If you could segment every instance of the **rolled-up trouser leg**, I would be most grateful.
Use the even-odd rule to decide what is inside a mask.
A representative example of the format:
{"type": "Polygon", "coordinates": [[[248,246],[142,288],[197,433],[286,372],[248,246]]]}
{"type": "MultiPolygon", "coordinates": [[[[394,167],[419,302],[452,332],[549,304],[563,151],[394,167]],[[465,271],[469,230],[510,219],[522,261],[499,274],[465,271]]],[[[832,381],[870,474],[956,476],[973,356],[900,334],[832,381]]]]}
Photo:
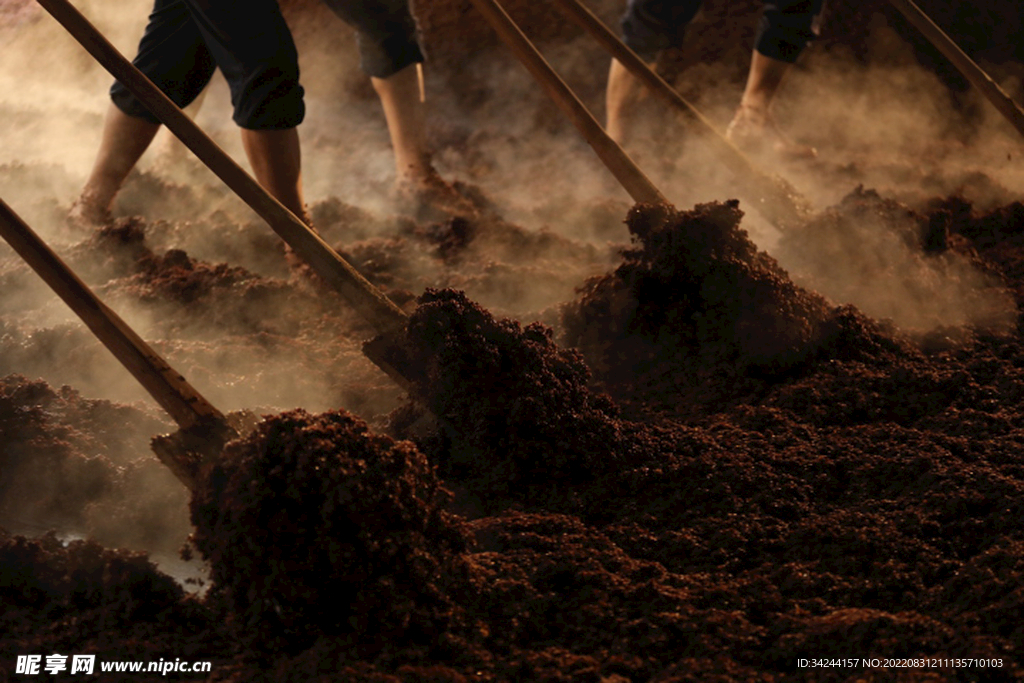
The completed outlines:
{"type": "Polygon", "coordinates": [[[824,0],[776,0],[765,2],[755,41],[755,49],[760,53],[770,58],[789,63],[795,62],[806,46],[815,36],[813,26],[815,18],[821,11],[824,0]]]}
{"type": "MultiPolygon", "coordinates": [[[[300,124],[304,116],[303,90],[299,82],[298,56],[292,37],[275,0],[157,0],[134,63],[178,105],[184,107],[194,100],[207,84],[216,68],[220,68],[229,84],[234,112],[233,119],[240,127],[256,130],[274,130],[292,128],[300,124]]],[[[114,84],[111,93],[114,102],[124,113],[157,123],[157,119],[120,84],[114,84]]]]}
{"type": "Polygon", "coordinates": [[[400,71],[411,64],[424,62],[424,58],[418,38],[416,24],[410,10],[408,0],[324,0],[325,4],[344,21],[356,29],[362,70],[374,78],[386,78],[400,71]]]}
{"type": "MultiPolygon", "coordinates": [[[[173,101],[183,109],[198,96],[209,82],[217,67],[183,0],[156,0],[133,63],[173,101]]],[[[115,82],[110,91],[112,102],[125,114],[157,124],[157,118],[119,82],[115,82]]]]}
{"type": "Polygon", "coordinates": [[[228,82],[234,109],[233,119],[240,127],[252,130],[280,130],[296,127],[304,118],[303,90],[299,82],[298,54],[289,29],[275,0],[183,0],[188,6],[193,19],[213,58],[228,82]]]}
{"type": "Polygon", "coordinates": [[[621,21],[622,36],[626,45],[647,62],[653,61],[659,51],[682,44],[686,28],[700,9],[701,0],[629,0],[626,12],[621,21]]]}

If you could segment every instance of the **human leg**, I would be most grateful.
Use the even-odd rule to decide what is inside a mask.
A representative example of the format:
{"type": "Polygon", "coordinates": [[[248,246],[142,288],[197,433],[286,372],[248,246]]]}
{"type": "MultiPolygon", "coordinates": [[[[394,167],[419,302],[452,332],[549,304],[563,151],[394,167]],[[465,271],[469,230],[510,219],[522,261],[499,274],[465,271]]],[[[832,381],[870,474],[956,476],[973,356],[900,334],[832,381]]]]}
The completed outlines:
{"type": "Polygon", "coordinates": [[[125,114],[111,102],[106,113],[99,151],[88,179],[78,198],[72,207],[69,218],[72,223],[81,228],[92,228],[108,223],[111,219],[110,209],[115,197],[128,175],[147,148],[159,129],[159,125],[144,119],[125,114]]]}
{"type": "Polygon", "coordinates": [[[308,223],[301,181],[301,153],[297,127],[304,117],[303,91],[300,84],[297,53],[290,32],[281,15],[276,0],[184,0],[195,24],[216,63],[228,82],[234,108],[233,119],[239,125],[243,146],[257,180],[267,191],[297,216],[308,223]]]}
{"type": "MultiPolygon", "coordinates": [[[[117,81],[111,88],[111,103],[105,116],[100,148],[85,186],[72,208],[68,218],[79,227],[94,227],[110,221],[110,208],[124,181],[152,141],[159,128],[159,122],[138,99],[117,81]]],[[[212,75],[214,67],[212,61],[180,0],[156,0],[133,63],[180,106],[187,106],[201,91],[212,75]]]]}
{"type": "Polygon", "coordinates": [[[780,0],[775,2],[766,2],[744,91],[740,104],[726,132],[727,137],[744,150],[756,155],[769,152],[778,156],[800,159],[813,158],[817,153],[814,148],[791,141],[779,129],[774,121],[771,110],[774,99],[785,77],[810,40],[814,37],[813,20],[822,8],[822,0],[780,0]]]}
{"type": "Polygon", "coordinates": [[[434,169],[426,132],[426,107],[422,81],[424,56],[420,47],[415,22],[407,0],[323,0],[334,13],[357,31],[361,68],[369,77],[382,105],[394,155],[396,174],[395,190],[399,203],[423,220],[443,219],[453,215],[472,215],[477,210],[434,169]]]}
{"type": "Polygon", "coordinates": [[[450,184],[443,179],[433,166],[426,135],[425,110],[421,87],[421,64],[408,65],[400,71],[384,78],[371,77],[372,84],[381,102],[393,150],[396,170],[395,190],[400,204],[423,220],[442,220],[452,215],[468,216],[476,213],[476,209],[450,184]]]}
{"type": "MultiPolygon", "coordinates": [[[[700,8],[701,0],[686,0],[682,2],[670,2],[663,0],[629,0],[626,12],[621,21],[623,40],[626,45],[653,67],[658,53],[664,49],[681,44],[687,26],[700,8]]],[[[627,140],[633,112],[646,93],[646,89],[619,61],[613,58],[609,71],[606,93],[606,129],[610,137],[621,145],[627,140]]]]}
{"type": "Polygon", "coordinates": [[[409,8],[408,0],[324,0],[325,4],[343,21],[356,29],[362,70],[370,76],[372,85],[381,102],[395,157],[396,177],[398,183],[421,181],[434,173],[426,140],[425,123],[425,105],[422,95],[422,64],[424,58],[416,33],[415,21],[409,8]]]}
{"type": "Polygon", "coordinates": [[[310,221],[303,197],[301,177],[301,155],[299,137],[296,127],[279,130],[260,130],[240,129],[244,149],[257,181],[273,196],[294,214],[309,225],[310,221]]]}
{"type": "Polygon", "coordinates": [[[749,154],[756,156],[768,154],[791,159],[812,159],[818,154],[814,148],[794,142],[784,135],[775,122],[771,110],[775,95],[792,65],[788,62],[777,60],[756,51],[753,54],[747,82],[740,104],[726,131],[726,138],[749,154]]]}
{"type": "Polygon", "coordinates": [[[741,100],[740,106],[754,110],[767,113],[782,82],[791,67],[791,63],[771,58],[759,52],[754,51],[744,91],[741,100]]]}
{"type": "MultiPolygon", "coordinates": [[[[644,87],[636,77],[620,62],[613,58],[610,66],[606,89],[605,101],[606,105],[606,132],[614,141],[621,145],[626,143],[632,113],[636,106],[642,99],[646,91],[644,87]]],[[[654,62],[648,65],[654,68],[654,62]]]]}
{"type": "MultiPolygon", "coordinates": [[[[156,153],[158,167],[170,173],[187,168],[186,164],[193,163],[188,148],[169,131],[159,132],[155,143],[156,147],[153,151],[156,153]]],[[[195,120],[210,89],[208,85],[187,107],[183,108],[183,112],[191,119],[195,120]]]]}
{"type": "Polygon", "coordinates": [[[442,220],[452,215],[468,216],[477,213],[476,209],[450,184],[444,180],[432,165],[432,156],[427,143],[425,119],[425,103],[422,97],[421,81],[422,73],[420,64],[416,63],[384,78],[371,77],[372,84],[381,102],[394,154],[396,173],[395,189],[400,203],[422,220],[442,220]]]}
{"type": "Polygon", "coordinates": [[[421,98],[419,64],[413,64],[385,78],[372,77],[371,82],[381,102],[395,157],[396,177],[398,182],[414,182],[427,177],[434,172],[431,163],[431,156],[427,146],[425,128],[425,105],[421,98]]]}

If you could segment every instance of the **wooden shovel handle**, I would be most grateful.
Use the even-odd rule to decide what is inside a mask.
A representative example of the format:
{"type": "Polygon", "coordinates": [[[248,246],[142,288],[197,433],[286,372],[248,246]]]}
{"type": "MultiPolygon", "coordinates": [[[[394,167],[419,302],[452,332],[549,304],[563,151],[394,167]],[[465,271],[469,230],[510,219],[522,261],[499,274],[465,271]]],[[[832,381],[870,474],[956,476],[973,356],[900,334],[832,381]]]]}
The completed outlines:
{"type": "Polygon", "coordinates": [[[606,166],[636,203],[667,204],[667,200],[615,141],[611,139],[592,115],[498,3],[494,0],[471,0],[503,41],[536,79],[556,104],[570,119],[606,166]]]}
{"type": "Polygon", "coordinates": [[[913,24],[964,76],[971,84],[975,86],[1021,135],[1024,135],[1024,110],[1001,89],[984,70],[980,67],[938,26],[911,0],[888,0],[891,4],[913,24]]]}
{"type": "Polygon", "coordinates": [[[165,409],[182,429],[191,429],[207,423],[211,420],[224,421],[224,415],[213,406],[160,356],[150,347],[115,313],[105,305],[4,201],[0,198],[0,234],[29,265],[79,317],[95,335],[142,385],[161,407],[165,409]]]}
{"type": "Polygon", "coordinates": [[[388,334],[404,327],[407,317],[402,310],[363,277],[312,230],[274,198],[222,150],[156,86],[130,62],[75,8],[66,0],[37,0],[40,4],[105,68],[130,91],[204,163],[249,206],[304,260],[382,334],[388,334]]]}

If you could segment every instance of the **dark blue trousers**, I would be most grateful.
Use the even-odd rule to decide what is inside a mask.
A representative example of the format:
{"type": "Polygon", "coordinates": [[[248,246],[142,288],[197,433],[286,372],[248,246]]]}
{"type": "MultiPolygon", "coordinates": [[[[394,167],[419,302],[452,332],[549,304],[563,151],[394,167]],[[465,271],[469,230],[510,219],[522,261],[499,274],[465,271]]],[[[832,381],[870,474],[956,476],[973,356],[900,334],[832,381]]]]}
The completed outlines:
{"type": "Polygon", "coordinates": [[[412,64],[425,61],[417,37],[415,22],[409,8],[409,0],[324,0],[325,4],[344,21],[356,29],[362,70],[369,75],[378,78],[385,78],[412,64]]]}
{"type": "MultiPolygon", "coordinates": [[[[256,130],[288,129],[297,126],[304,117],[303,89],[300,84],[297,52],[290,32],[282,16],[276,0],[156,0],[133,63],[182,108],[192,102],[209,82],[216,68],[220,68],[230,87],[234,121],[241,127],[256,130]]],[[[124,113],[158,123],[157,119],[119,82],[111,88],[111,99],[124,113]]]]}
{"type": "MultiPolygon", "coordinates": [[[[621,22],[624,42],[635,52],[647,61],[652,61],[660,50],[682,44],[686,28],[701,7],[701,0],[629,0],[627,10],[621,22]]],[[[754,49],[766,56],[785,62],[794,62],[814,35],[812,25],[815,17],[820,13],[824,0],[766,0],[755,41],[754,49]]]]}

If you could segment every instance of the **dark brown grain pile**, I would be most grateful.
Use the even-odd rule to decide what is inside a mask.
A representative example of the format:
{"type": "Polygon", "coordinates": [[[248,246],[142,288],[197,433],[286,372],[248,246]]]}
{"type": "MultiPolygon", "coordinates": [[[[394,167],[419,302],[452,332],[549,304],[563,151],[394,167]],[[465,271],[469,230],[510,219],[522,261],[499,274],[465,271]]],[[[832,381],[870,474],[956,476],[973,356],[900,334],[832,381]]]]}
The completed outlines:
{"type": "Polygon", "coordinates": [[[878,346],[895,346],[895,342],[882,338],[875,325],[855,311],[834,306],[818,294],[796,285],[774,259],[757,249],[739,225],[743,214],[736,202],[701,205],[684,212],[655,207],[635,208],[626,221],[636,245],[622,252],[622,264],[613,272],[590,280],[582,286],[580,298],[562,308],[564,344],[582,349],[589,365],[617,398],[652,405],[683,406],[734,401],[764,388],[761,380],[801,373],[812,363],[879,350],[878,346]]]}
{"type": "Polygon", "coordinates": [[[61,529],[73,534],[88,535],[107,544],[137,545],[174,552],[178,549],[167,540],[184,528],[166,513],[184,509],[188,498],[163,467],[153,460],[147,444],[152,435],[168,430],[168,424],[148,412],[128,406],[84,398],[68,386],[55,390],[44,382],[15,375],[0,379],[0,527],[34,530],[61,529]]]}
{"type": "Polygon", "coordinates": [[[257,649],[302,651],[322,635],[347,634],[357,652],[372,654],[410,642],[429,643],[445,629],[454,606],[448,592],[466,580],[460,553],[466,544],[458,521],[443,509],[448,495],[425,458],[412,444],[371,433],[362,421],[340,412],[314,416],[298,410],[265,420],[252,435],[231,443],[213,468],[204,476],[192,500],[193,542],[210,564],[215,588],[232,607],[233,625],[248,644],[257,649]]]}
{"type": "MultiPolygon", "coordinates": [[[[894,320],[902,329],[928,331],[960,325],[991,331],[1007,331],[1016,323],[1015,305],[996,269],[975,255],[973,246],[964,233],[979,237],[986,231],[970,227],[970,206],[962,206],[953,196],[945,202],[930,202],[916,210],[901,202],[881,197],[878,193],[861,187],[848,194],[838,205],[820,213],[800,229],[786,232],[775,251],[799,276],[800,283],[835,300],[853,302],[866,313],[879,320],[894,320]]],[[[997,217],[1013,210],[1012,205],[998,210],[997,217]]]]}
{"type": "MultiPolygon", "coordinates": [[[[216,612],[184,592],[174,579],[158,571],[143,553],[107,549],[91,541],[62,542],[52,534],[30,539],[0,531],[0,601],[0,630],[3,634],[0,649],[6,676],[14,674],[15,655],[98,654],[97,661],[181,659],[192,661],[219,661],[230,646],[218,628],[216,612]]],[[[106,681],[159,680],[159,677],[134,674],[101,674],[97,663],[93,678],[106,681]]]]}
{"type": "MultiPolygon", "coordinates": [[[[244,404],[270,414],[255,433],[230,444],[192,502],[196,555],[210,559],[211,583],[203,596],[191,596],[139,555],[98,545],[158,548],[190,529],[185,491],[147,453],[148,437],[171,428],[140,404],[83,397],[121,394],[114,363],[0,244],[0,524],[19,534],[0,532],[0,679],[12,678],[17,654],[92,653],[108,660],[211,659],[213,681],[676,683],[686,681],[1024,681],[1024,347],[1019,310],[1024,303],[1024,200],[1011,172],[930,165],[860,148],[814,167],[844,197],[764,253],[743,232],[757,226],[727,194],[688,210],[610,210],[613,198],[553,215],[580,224],[522,227],[496,219],[422,224],[329,197],[311,207],[322,235],[410,312],[405,347],[426,378],[416,390],[439,420],[426,429],[398,390],[359,353],[370,331],[339,296],[287,273],[277,239],[263,226],[227,211],[192,214],[225,190],[138,174],[129,182],[116,226],[92,236],[73,236],[53,218],[61,207],[52,194],[25,201],[33,222],[48,223],[64,254],[107,297],[126,309],[171,362],[223,408],[244,404]],[[855,188],[876,164],[896,187],[855,188]],[[929,666],[871,667],[863,659],[928,659],[929,666]],[[799,660],[856,657],[857,664],[811,669],[799,660]],[[917,292],[912,318],[893,304],[900,288],[917,292]]],[[[708,2],[693,54],[743,74],[759,2],[708,2]]],[[[429,7],[423,26],[453,60],[477,61],[465,48],[492,42],[464,2],[429,7]]],[[[1014,34],[1009,22],[986,34],[993,17],[1021,15],[1012,3],[930,3],[927,10],[975,27],[976,46],[1014,34]]],[[[833,8],[823,28],[832,44],[854,44],[878,18],[876,3],[833,8]]],[[[1,194],[18,198],[36,187],[69,184],[52,166],[0,164],[1,194]]],[[[467,80],[461,102],[545,112],[498,98],[491,83],[467,80]]],[[[532,27],[554,44],[574,29],[553,24],[532,27]]],[[[548,208],[570,201],[545,187],[548,208]]]]}
{"type": "Polygon", "coordinates": [[[536,322],[523,328],[515,320],[497,320],[458,291],[429,289],[410,318],[405,341],[412,364],[425,372],[421,390],[430,410],[447,426],[447,440],[438,455],[445,473],[460,480],[473,481],[476,492],[489,505],[494,497],[573,496],[574,487],[619,466],[635,428],[616,420],[617,409],[606,397],[592,393],[588,386],[589,372],[578,352],[558,348],[552,340],[552,331],[536,322]]]}
{"type": "MultiPolygon", "coordinates": [[[[798,310],[824,314],[841,333],[827,346],[818,337],[786,336],[766,347],[786,355],[809,344],[818,355],[781,373],[759,373],[726,401],[689,404],[681,391],[673,413],[666,395],[624,382],[604,385],[629,404],[632,421],[621,419],[612,401],[595,392],[580,354],[557,347],[546,328],[496,319],[456,291],[429,291],[412,317],[408,333],[430,378],[425,390],[448,432],[411,444],[375,434],[348,414],[291,412],[266,421],[258,433],[231,446],[194,505],[198,545],[213,561],[213,586],[205,608],[214,612],[219,676],[241,680],[720,680],[745,681],[885,679],[886,673],[863,666],[812,672],[798,668],[797,659],[839,651],[859,656],[981,657],[1003,663],[989,669],[916,669],[905,674],[943,680],[1018,680],[1023,539],[1019,525],[1024,489],[1020,455],[1024,354],[1018,334],[967,328],[953,343],[917,345],[847,308],[832,309],[787,281],[775,263],[744,242],[736,207],[721,203],[674,215],[685,236],[630,218],[644,237],[602,281],[632,306],[607,306],[601,348],[646,348],[657,363],[703,353],[721,369],[747,356],[736,320],[798,310]],[[629,326],[652,295],[666,314],[706,319],[669,342],[648,325],[629,326]],[[470,518],[456,519],[443,508],[447,486],[470,518]],[[630,288],[660,274],[671,287],[630,288]],[[742,310],[728,303],[744,299],[776,304],[742,310]]],[[[946,247],[970,248],[1018,294],[1021,290],[1019,206],[978,212],[960,198],[934,204],[948,215],[946,247]]],[[[165,641],[175,654],[192,649],[198,622],[181,617],[140,641],[96,641],[98,653],[144,655],[165,641]]],[[[41,554],[18,560],[40,576],[48,571],[41,554]]],[[[4,652],[23,652],[26,635],[5,638],[4,652]]],[[[45,403],[45,391],[22,397],[25,407],[45,403]]],[[[30,632],[53,633],[49,616],[30,632]]]]}

